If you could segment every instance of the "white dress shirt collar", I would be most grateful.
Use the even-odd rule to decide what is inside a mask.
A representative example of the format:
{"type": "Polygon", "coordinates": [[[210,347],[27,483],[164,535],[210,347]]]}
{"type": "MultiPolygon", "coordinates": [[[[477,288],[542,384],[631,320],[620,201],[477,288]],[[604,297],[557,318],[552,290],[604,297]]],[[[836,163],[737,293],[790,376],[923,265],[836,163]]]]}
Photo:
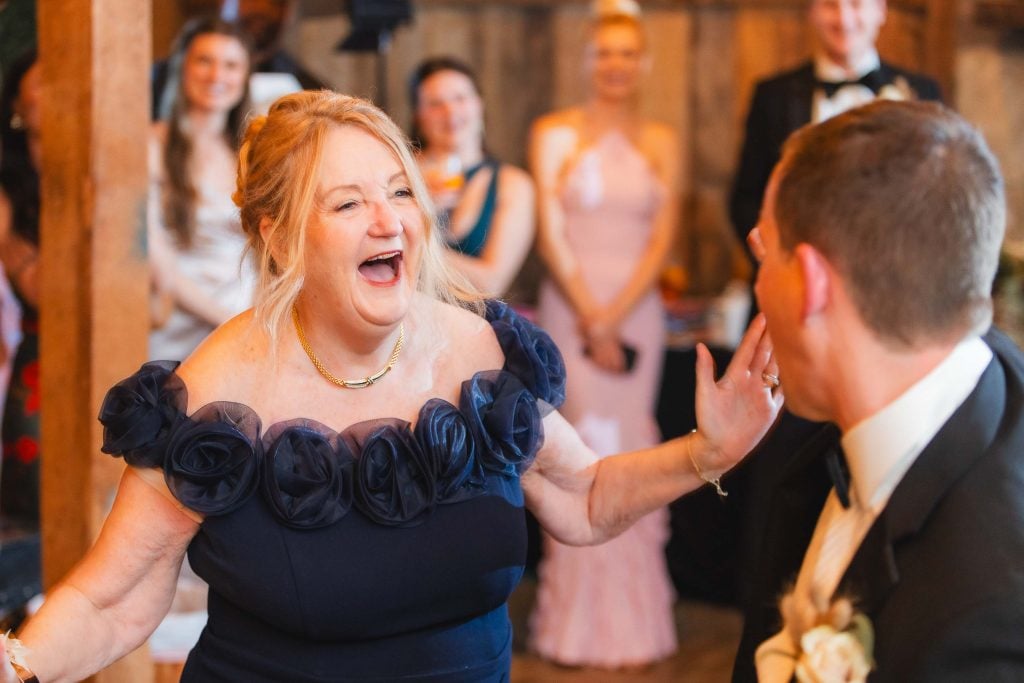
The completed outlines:
{"type": "Polygon", "coordinates": [[[814,59],[814,71],[817,78],[822,81],[833,82],[858,79],[880,67],[880,58],[877,50],[871,49],[861,56],[855,63],[850,71],[832,61],[822,54],[816,55],[814,59]]]}
{"type": "Polygon", "coordinates": [[[851,476],[851,493],[861,505],[871,510],[876,516],[882,510],[896,486],[919,454],[973,390],[992,358],[992,351],[978,336],[972,336],[959,343],[949,355],[930,372],[882,410],[859,423],[842,436],[842,442],[851,476]]]}

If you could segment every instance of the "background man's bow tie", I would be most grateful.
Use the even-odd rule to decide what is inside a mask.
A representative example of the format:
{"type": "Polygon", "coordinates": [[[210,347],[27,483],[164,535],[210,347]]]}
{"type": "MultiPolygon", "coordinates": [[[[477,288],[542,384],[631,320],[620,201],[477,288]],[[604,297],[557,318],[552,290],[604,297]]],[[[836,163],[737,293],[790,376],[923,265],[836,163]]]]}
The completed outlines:
{"type": "Polygon", "coordinates": [[[887,84],[883,78],[879,68],[869,72],[857,80],[831,81],[825,81],[817,80],[816,86],[822,89],[827,98],[831,98],[840,88],[850,85],[861,85],[867,87],[876,95],[887,84]]]}

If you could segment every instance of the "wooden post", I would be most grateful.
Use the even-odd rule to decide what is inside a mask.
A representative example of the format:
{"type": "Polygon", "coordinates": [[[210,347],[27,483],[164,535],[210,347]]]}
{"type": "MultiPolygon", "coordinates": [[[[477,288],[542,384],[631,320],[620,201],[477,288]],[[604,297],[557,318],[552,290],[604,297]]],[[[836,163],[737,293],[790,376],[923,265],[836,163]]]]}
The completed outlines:
{"type": "MultiPolygon", "coordinates": [[[[135,370],[145,357],[148,326],[148,273],[145,252],[146,143],[149,117],[150,3],[118,0],[50,0],[38,3],[39,50],[43,83],[42,124],[41,253],[42,531],[44,586],[53,586],[90,547],[108,510],[123,465],[99,452],[102,430],[96,419],[103,394],[114,382],[135,370]]],[[[96,681],[152,681],[152,667],[144,650],[96,676],[96,681]]]]}
{"type": "Polygon", "coordinates": [[[955,85],[956,59],[958,44],[958,0],[927,0],[924,39],[924,70],[938,80],[942,88],[945,101],[951,103],[956,101],[955,85]]]}

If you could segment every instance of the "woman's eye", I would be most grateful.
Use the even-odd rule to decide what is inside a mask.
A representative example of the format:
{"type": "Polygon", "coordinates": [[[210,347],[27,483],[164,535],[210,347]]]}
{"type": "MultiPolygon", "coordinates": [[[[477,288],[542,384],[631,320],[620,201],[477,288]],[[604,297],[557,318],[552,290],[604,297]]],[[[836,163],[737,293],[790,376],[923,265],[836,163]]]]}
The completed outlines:
{"type": "Polygon", "coordinates": [[[411,198],[414,196],[412,190],[406,186],[395,191],[394,196],[401,198],[411,198]]]}
{"type": "Polygon", "coordinates": [[[352,209],[357,206],[357,202],[353,201],[344,202],[337,206],[336,211],[344,211],[352,209]]]}

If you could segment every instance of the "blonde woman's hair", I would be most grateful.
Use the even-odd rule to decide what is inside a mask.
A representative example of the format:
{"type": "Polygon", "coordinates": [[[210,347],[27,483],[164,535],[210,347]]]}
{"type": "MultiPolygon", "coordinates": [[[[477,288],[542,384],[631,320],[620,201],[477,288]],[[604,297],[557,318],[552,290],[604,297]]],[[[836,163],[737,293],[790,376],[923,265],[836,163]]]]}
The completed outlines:
{"type": "Polygon", "coordinates": [[[256,321],[274,341],[288,321],[291,308],[303,286],[305,274],[303,255],[309,218],[315,207],[317,182],[326,134],[335,126],[354,126],[373,136],[393,153],[407,177],[426,228],[417,289],[439,300],[480,311],[481,295],[446,265],[434,208],[404,133],[381,110],[366,100],[325,90],[294,93],[278,99],[264,116],[255,117],[250,121],[240,149],[236,192],[231,196],[240,210],[242,226],[257,262],[258,280],[254,309],[256,321]],[[269,222],[267,231],[261,231],[262,222],[269,222]]]}
{"type": "Polygon", "coordinates": [[[608,16],[619,15],[630,16],[637,19],[641,16],[641,9],[639,3],[634,0],[594,0],[591,5],[590,12],[592,17],[596,19],[608,16]]]}
{"type": "Polygon", "coordinates": [[[610,2],[597,2],[592,5],[590,19],[587,25],[588,40],[593,39],[594,35],[602,29],[608,27],[626,26],[635,30],[640,39],[641,47],[646,51],[647,41],[646,31],[642,20],[639,6],[634,2],[624,2],[620,0],[614,0],[610,2]]]}

